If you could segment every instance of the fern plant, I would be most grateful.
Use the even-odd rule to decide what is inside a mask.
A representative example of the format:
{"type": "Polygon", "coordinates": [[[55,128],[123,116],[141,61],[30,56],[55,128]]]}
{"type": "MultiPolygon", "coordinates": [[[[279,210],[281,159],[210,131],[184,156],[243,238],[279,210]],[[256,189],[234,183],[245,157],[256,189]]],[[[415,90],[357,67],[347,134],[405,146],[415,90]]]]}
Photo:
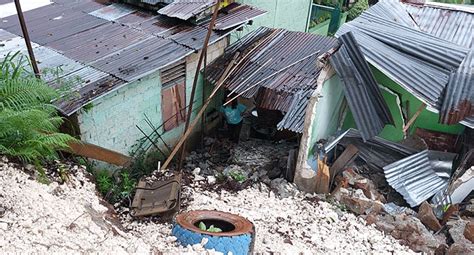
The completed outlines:
{"type": "Polygon", "coordinates": [[[37,78],[25,69],[28,64],[25,58],[18,53],[7,55],[0,64],[0,154],[16,157],[26,162],[33,162],[44,159],[57,158],[57,150],[69,148],[67,143],[75,139],[70,136],[59,132],[59,126],[63,123],[63,119],[58,115],[56,110],[50,102],[58,96],[57,92],[43,81],[37,78]]]}

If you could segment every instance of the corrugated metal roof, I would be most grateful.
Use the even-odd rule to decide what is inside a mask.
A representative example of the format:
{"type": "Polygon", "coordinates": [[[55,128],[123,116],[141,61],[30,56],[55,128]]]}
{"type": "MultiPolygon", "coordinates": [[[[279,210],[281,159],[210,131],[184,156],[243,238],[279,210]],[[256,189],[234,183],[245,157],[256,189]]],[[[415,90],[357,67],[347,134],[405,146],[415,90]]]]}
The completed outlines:
{"type": "MultiPolygon", "coordinates": [[[[422,26],[417,23],[417,18],[413,20],[414,24],[407,18],[411,15],[406,11],[407,6],[396,1],[381,1],[353,21],[343,25],[336,34],[336,36],[352,31],[365,57],[370,63],[419,99],[427,104],[429,110],[438,111],[441,107],[444,101],[451,102],[456,102],[464,86],[472,83],[459,84],[453,85],[454,90],[445,91],[452,72],[458,69],[461,63],[469,52],[469,48],[456,44],[458,36],[454,36],[456,29],[452,30],[451,41],[447,41],[448,36],[436,37],[440,35],[433,30],[429,33],[423,31],[422,26]]],[[[473,30],[461,30],[466,32],[468,37],[473,38],[473,30]]],[[[471,118],[466,118],[461,123],[466,124],[471,118]]],[[[467,123],[468,126],[473,126],[474,123],[467,123]]],[[[465,38],[466,33],[460,37],[465,38]]]]}
{"type": "MultiPolygon", "coordinates": [[[[65,77],[79,77],[82,81],[75,86],[76,93],[66,98],[58,104],[64,114],[69,115],[73,113],[89,102],[125,84],[157,71],[161,68],[180,60],[202,47],[207,29],[208,23],[196,25],[159,15],[153,15],[117,4],[107,5],[109,1],[77,1],[55,0],[53,4],[25,12],[31,39],[37,47],[41,68],[54,64],[63,68],[61,75],[65,77]],[[74,62],[74,68],[68,68],[74,62]]],[[[15,51],[24,49],[21,30],[16,15],[1,20],[0,27],[0,37],[1,41],[10,40],[0,51],[10,50],[15,51]]],[[[216,42],[244,23],[241,21],[231,28],[221,31],[213,31],[211,35],[210,44],[216,42]]],[[[228,15],[222,12],[220,16],[228,15]]]]}
{"type": "Polygon", "coordinates": [[[441,108],[440,114],[441,122],[448,124],[454,124],[459,122],[467,117],[474,117],[474,49],[471,50],[457,71],[452,73],[446,88],[446,96],[441,108]]]}
{"type": "Polygon", "coordinates": [[[183,20],[187,20],[199,14],[215,5],[216,0],[176,0],[164,7],[157,11],[160,14],[165,15],[169,17],[173,17],[178,18],[183,20]]]}
{"type": "Polygon", "coordinates": [[[291,112],[291,116],[298,116],[293,119],[284,118],[284,123],[280,123],[279,127],[288,129],[298,132],[302,132],[302,122],[304,122],[304,113],[309,97],[317,86],[317,78],[321,68],[317,66],[317,58],[329,50],[338,46],[337,40],[333,38],[299,32],[295,32],[278,29],[260,28],[245,36],[236,44],[228,48],[223,56],[214,61],[208,68],[207,78],[212,82],[216,82],[222,74],[223,67],[228,65],[235,52],[244,52],[240,55],[245,55],[244,59],[237,60],[239,63],[223,85],[234,93],[242,93],[243,97],[251,98],[255,96],[259,107],[272,110],[279,110],[283,112],[291,112]],[[294,103],[294,95],[299,92],[302,102],[294,103]],[[291,106],[298,108],[294,110],[291,106]]]}
{"type": "Polygon", "coordinates": [[[413,18],[420,30],[435,36],[457,44],[469,48],[473,47],[474,36],[472,35],[474,30],[474,8],[471,7],[471,12],[461,9],[456,5],[437,6],[433,5],[416,5],[404,4],[407,11],[413,18]]]}
{"type": "Polygon", "coordinates": [[[157,71],[161,68],[173,63],[192,53],[190,50],[169,40],[155,37],[151,37],[140,41],[140,42],[92,63],[91,66],[129,82],[136,80],[157,71]]]}
{"type": "Polygon", "coordinates": [[[426,150],[419,153],[415,154],[393,163],[384,167],[385,176],[388,182],[396,191],[400,193],[409,204],[414,207],[422,203],[441,190],[448,184],[448,180],[439,176],[434,170],[434,166],[430,158],[429,151],[426,150]]]}
{"type": "Polygon", "coordinates": [[[91,12],[89,14],[93,16],[101,18],[106,20],[113,21],[117,20],[117,19],[127,15],[136,11],[136,10],[125,5],[116,4],[112,4],[91,12]]]}
{"type": "MultiPolygon", "coordinates": [[[[88,102],[88,100],[94,99],[101,95],[99,92],[105,89],[110,90],[116,86],[124,82],[104,72],[78,62],[47,47],[32,43],[33,50],[39,67],[42,72],[42,78],[53,87],[59,88],[63,91],[65,100],[63,99],[55,103],[63,114],[67,114],[72,111],[76,110],[88,102]],[[84,91],[90,91],[94,89],[93,93],[88,93],[87,98],[79,95],[85,95],[84,91]]],[[[20,51],[26,58],[27,50],[23,38],[12,34],[0,29],[0,44],[5,45],[0,48],[0,59],[2,59],[10,52],[20,51]]],[[[31,70],[31,66],[27,65],[26,68],[31,70]]]]}
{"type": "Polygon", "coordinates": [[[350,32],[344,34],[339,37],[342,45],[336,53],[331,56],[330,61],[343,83],[344,92],[350,108],[358,128],[362,132],[362,137],[365,141],[377,135],[382,131],[386,124],[394,124],[393,119],[386,103],[371,71],[352,33],[350,32]]]}
{"type": "Polygon", "coordinates": [[[419,152],[419,150],[397,143],[376,136],[365,142],[363,140],[360,131],[353,129],[349,129],[325,147],[326,153],[334,148],[338,143],[347,147],[350,143],[358,148],[358,156],[363,160],[364,160],[369,167],[374,173],[382,171],[385,166],[419,152]]]}
{"type": "Polygon", "coordinates": [[[251,20],[263,15],[267,12],[254,7],[253,6],[243,5],[237,3],[233,3],[228,6],[220,10],[220,13],[216,20],[214,29],[219,30],[225,30],[230,28],[238,24],[246,23],[251,20]]]}
{"type": "Polygon", "coordinates": [[[379,2],[367,10],[367,12],[386,19],[390,20],[408,27],[418,29],[418,25],[414,21],[407,11],[405,7],[397,0],[384,0],[379,2]]]}

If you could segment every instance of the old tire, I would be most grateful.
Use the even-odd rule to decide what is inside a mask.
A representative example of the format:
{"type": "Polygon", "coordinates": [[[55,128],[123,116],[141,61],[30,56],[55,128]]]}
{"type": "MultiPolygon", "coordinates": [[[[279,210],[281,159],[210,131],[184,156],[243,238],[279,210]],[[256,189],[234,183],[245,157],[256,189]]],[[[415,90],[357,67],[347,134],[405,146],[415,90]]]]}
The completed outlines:
{"type": "Polygon", "coordinates": [[[253,224],[248,220],[240,216],[228,213],[216,211],[201,210],[199,211],[191,211],[177,215],[173,227],[172,233],[177,239],[178,243],[184,246],[197,244],[202,242],[203,238],[207,238],[208,242],[203,246],[207,249],[214,249],[225,254],[231,252],[235,255],[242,255],[251,253],[253,249],[255,232],[253,224]],[[223,232],[218,233],[214,233],[202,230],[197,226],[201,221],[206,222],[223,222],[231,224],[229,225],[224,224],[223,232]]]}

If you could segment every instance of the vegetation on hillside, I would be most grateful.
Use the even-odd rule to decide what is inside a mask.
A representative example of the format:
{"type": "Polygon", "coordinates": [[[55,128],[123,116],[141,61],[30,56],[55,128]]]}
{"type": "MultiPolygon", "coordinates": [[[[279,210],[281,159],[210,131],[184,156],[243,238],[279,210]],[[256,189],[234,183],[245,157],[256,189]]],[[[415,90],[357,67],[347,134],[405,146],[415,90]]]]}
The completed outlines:
{"type": "Polygon", "coordinates": [[[369,8],[368,0],[359,0],[349,9],[348,13],[347,20],[348,21],[352,20],[356,18],[363,12],[369,8]]]}
{"type": "Polygon", "coordinates": [[[71,136],[59,132],[59,127],[63,123],[63,119],[57,113],[56,109],[51,103],[58,95],[57,91],[49,86],[42,80],[37,78],[24,67],[28,66],[27,58],[18,53],[10,54],[0,62],[0,154],[18,158],[26,162],[37,162],[40,160],[57,158],[57,151],[68,148],[68,142],[75,140],[71,136]]]}

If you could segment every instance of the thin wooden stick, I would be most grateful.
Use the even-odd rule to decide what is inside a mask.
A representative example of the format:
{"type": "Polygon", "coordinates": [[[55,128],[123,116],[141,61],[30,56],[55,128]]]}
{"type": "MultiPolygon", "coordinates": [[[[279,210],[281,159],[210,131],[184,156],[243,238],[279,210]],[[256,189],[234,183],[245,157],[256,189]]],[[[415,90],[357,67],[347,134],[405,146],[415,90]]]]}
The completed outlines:
{"type": "Polygon", "coordinates": [[[427,105],[424,103],[422,103],[416,112],[403,128],[403,133],[406,133],[409,128],[415,121],[419,116],[424,109],[425,109],[427,105]]]}

